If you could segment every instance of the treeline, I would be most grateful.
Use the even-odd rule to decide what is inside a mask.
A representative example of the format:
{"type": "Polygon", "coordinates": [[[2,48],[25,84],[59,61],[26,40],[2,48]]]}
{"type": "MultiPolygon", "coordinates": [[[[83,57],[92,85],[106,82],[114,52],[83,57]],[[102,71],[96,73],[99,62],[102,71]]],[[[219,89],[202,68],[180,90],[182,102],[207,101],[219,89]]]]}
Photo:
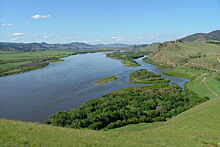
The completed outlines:
{"type": "Polygon", "coordinates": [[[133,124],[145,122],[146,123],[160,121],[164,121],[196,105],[209,99],[200,97],[196,94],[190,91],[182,91],[181,88],[176,85],[157,84],[150,86],[145,86],[130,88],[128,88],[107,94],[103,96],[99,99],[97,98],[86,102],[78,108],[73,110],[69,112],[59,112],[51,116],[48,120],[43,123],[56,126],[68,127],[73,128],[85,128],[97,130],[104,129],[111,129],[121,127],[129,124],[133,124]]]}

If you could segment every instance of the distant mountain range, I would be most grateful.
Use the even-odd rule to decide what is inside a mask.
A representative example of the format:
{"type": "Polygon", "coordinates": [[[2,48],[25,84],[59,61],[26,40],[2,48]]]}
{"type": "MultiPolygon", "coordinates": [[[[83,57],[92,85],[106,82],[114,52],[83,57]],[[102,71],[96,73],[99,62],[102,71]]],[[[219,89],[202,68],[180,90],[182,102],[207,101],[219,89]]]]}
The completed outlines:
{"type": "Polygon", "coordinates": [[[216,30],[214,31],[213,31],[209,33],[196,33],[185,37],[180,40],[184,41],[199,41],[214,40],[220,40],[220,30],[216,30]]]}
{"type": "Polygon", "coordinates": [[[124,48],[130,46],[126,44],[110,44],[104,45],[106,44],[101,44],[93,45],[79,42],[75,42],[67,44],[49,44],[44,42],[40,43],[18,43],[4,42],[0,42],[0,50],[5,51],[22,51],[26,52],[39,51],[56,50],[83,50],[94,49],[111,48],[124,48]]]}
{"type": "MultiPolygon", "coordinates": [[[[0,42],[0,51],[17,51],[28,52],[39,51],[58,50],[82,50],[97,49],[110,48],[108,49],[119,48],[125,48],[128,50],[134,50],[153,51],[157,49],[161,44],[161,43],[146,44],[136,45],[131,46],[126,44],[106,44],[108,45],[102,44],[93,45],[89,44],[80,42],[76,42],[65,44],[49,44],[44,42],[40,43],[20,43],[4,42],[0,42]]],[[[181,41],[185,41],[189,42],[196,41],[204,41],[215,40],[220,41],[220,30],[216,30],[209,33],[196,33],[185,37],[179,40],[181,41]]]]}

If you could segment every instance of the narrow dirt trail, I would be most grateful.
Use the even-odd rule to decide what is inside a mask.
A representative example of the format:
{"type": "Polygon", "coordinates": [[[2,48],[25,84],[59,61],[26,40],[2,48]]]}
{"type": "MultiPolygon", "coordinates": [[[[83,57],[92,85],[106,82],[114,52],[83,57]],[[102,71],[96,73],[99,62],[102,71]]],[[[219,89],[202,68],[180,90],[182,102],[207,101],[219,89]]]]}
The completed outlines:
{"type": "Polygon", "coordinates": [[[205,80],[206,80],[206,79],[205,75],[207,74],[203,74],[204,77],[202,81],[203,83],[209,91],[213,93],[216,97],[219,97],[219,95],[214,92],[208,85],[205,80]]]}
{"type": "Polygon", "coordinates": [[[220,63],[220,57],[219,57],[217,59],[220,63]]]}

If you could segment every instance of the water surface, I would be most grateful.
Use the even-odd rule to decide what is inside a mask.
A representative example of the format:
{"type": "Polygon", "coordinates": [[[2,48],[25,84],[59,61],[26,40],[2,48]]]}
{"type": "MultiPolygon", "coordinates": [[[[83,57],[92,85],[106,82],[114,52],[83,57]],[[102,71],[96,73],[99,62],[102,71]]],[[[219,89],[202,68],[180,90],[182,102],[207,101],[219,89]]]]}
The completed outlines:
{"type": "MultiPolygon", "coordinates": [[[[80,106],[83,102],[93,98],[100,97],[106,93],[127,87],[139,86],[141,84],[133,84],[128,81],[128,77],[130,72],[143,68],[153,72],[161,74],[162,70],[157,68],[153,65],[143,62],[142,59],[135,60],[143,66],[137,67],[126,67],[121,64],[119,60],[107,58],[104,53],[88,53],[86,54],[80,54],[71,56],[64,58],[65,62],[52,63],[44,68],[33,71],[23,73],[0,78],[0,118],[28,121],[42,121],[47,119],[49,115],[53,114],[58,111],[67,111],[80,106]],[[117,76],[119,80],[102,85],[94,85],[93,83],[98,79],[113,75],[117,76]]],[[[189,80],[186,79],[163,75],[167,79],[171,80],[171,83],[176,83],[183,87],[183,84],[189,80]]]]}

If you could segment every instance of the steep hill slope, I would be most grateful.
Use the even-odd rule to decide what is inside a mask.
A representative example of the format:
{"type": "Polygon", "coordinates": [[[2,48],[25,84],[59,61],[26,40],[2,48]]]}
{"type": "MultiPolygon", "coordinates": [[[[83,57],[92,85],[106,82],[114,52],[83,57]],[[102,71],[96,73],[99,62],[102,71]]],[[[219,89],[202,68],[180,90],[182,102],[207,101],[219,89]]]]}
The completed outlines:
{"type": "Polygon", "coordinates": [[[220,98],[216,98],[195,107],[181,114],[158,127],[147,130],[141,131],[100,131],[82,130],[63,128],[43,125],[39,124],[19,122],[18,121],[0,120],[0,126],[1,130],[0,139],[0,146],[54,146],[52,147],[61,146],[148,146],[146,145],[155,146],[185,146],[189,147],[200,146],[217,146],[220,142],[220,135],[219,137],[220,127],[219,123],[220,117],[219,113],[220,111],[220,98]]]}

